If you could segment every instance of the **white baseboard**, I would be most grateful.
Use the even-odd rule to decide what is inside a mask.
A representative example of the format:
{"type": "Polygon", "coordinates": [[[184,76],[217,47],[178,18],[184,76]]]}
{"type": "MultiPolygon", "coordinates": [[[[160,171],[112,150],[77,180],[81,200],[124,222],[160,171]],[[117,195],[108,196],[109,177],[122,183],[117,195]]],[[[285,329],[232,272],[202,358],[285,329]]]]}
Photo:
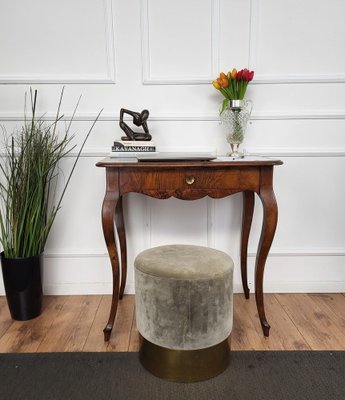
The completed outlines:
{"type": "MultiPolygon", "coordinates": [[[[271,282],[266,282],[264,286],[264,292],[267,293],[345,293],[345,281],[335,282],[305,281],[301,282],[295,281],[273,281],[271,282]]],[[[112,293],[112,286],[110,282],[108,283],[86,283],[82,284],[78,283],[70,283],[51,285],[44,285],[44,295],[104,295],[112,293]]],[[[126,287],[125,294],[135,294],[134,284],[128,284],[126,287]]],[[[239,283],[235,283],[234,288],[234,293],[243,293],[242,285],[239,283]]],[[[4,296],[5,294],[3,286],[0,289],[0,295],[4,296]]],[[[251,294],[255,292],[253,285],[249,285],[251,294]]]]}
{"type": "MultiPolygon", "coordinates": [[[[84,283],[82,284],[78,283],[52,284],[44,286],[44,294],[47,295],[102,295],[112,294],[112,284],[109,282],[105,282],[103,283],[84,283]]],[[[135,292],[133,283],[126,285],[125,294],[134,294],[135,292]]]]}
{"type": "MultiPolygon", "coordinates": [[[[264,293],[345,293],[345,281],[290,281],[269,281],[264,283],[264,293]]],[[[238,283],[234,285],[234,293],[243,293],[242,285],[238,283]]],[[[250,292],[253,293],[255,292],[253,284],[249,284],[250,292]]]]}

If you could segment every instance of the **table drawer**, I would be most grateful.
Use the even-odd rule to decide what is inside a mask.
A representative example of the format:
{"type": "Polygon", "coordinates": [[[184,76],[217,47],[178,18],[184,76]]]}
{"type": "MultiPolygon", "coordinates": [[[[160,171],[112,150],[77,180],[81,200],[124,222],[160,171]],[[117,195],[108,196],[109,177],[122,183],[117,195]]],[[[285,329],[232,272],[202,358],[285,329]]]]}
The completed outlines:
{"type": "Polygon", "coordinates": [[[120,186],[124,192],[148,190],[180,190],[217,189],[239,189],[241,180],[241,171],[238,169],[212,169],[192,168],[190,169],[162,170],[158,172],[153,170],[127,171],[120,173],[120,186]]]}
{"type": "Polygon", "coordinates": [[[189,189],[235,189],[239,187],[240,178],[240,174],[239,170],[234,169],[214,170],[190,169],[191,170],[181,172],[179,178],[179,188],[189,189]]]}

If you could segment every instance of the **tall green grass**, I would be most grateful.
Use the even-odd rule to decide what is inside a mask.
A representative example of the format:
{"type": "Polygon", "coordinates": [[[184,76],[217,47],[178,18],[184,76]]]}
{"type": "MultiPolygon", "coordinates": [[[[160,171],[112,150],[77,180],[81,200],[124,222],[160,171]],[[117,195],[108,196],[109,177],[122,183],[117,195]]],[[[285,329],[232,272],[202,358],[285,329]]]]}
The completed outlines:
{"type": "Polygon", "coordinates": [[[41,118],[36,118],[37,91],[30,90],[31,108],[31,117],[29,121],[25,119],[24,125],[20,131],[16,132],[10,137],[5,137],[2,151],[3,155],[0,167],[0,240],[6,258],[25,258],[41,254],[44,250],[48,236],[75,168],[85,144],[92,130],[102,111],[100,111],[88,132],[77,155],[69,175],[64,184],[61,193],[55,198],[56,186],[59,173],[59,162],[77,146],[70,145],[74,135],[69,134],[74,117],[79,104],[79,99],[68,125],[64,125],[63,135],[58,134],[61,118],[60,111],[64,90],[62,88],[55,120],[49,124],[41,118]]]}

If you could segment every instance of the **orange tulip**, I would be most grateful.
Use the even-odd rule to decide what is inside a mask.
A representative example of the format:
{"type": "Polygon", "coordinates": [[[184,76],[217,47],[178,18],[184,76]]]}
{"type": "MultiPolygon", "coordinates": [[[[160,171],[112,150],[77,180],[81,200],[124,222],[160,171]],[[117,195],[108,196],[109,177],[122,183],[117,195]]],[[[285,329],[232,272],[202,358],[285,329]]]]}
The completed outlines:
{"type": "Polygon", "coordinates": [[[232,72],[231,73],[231,77],[233,80],[236,79],[237,75],[237,72],[236,68],[233,68],[232,72]]]}
{"type": "Polygon", "coordinates": [[[226,76],[223,72],[221,72],[219,78],[218,77],[217,82],[222,86],[220,87],[227,88],[229,84],[228,80],[226,76]]]}
{"type": "Polygon", "coordinates": [[[229,82],[227,78],[226,77],[223,79],[221,79],[221,85],[223,88],[227,88],[229,84],[229,82]]]}

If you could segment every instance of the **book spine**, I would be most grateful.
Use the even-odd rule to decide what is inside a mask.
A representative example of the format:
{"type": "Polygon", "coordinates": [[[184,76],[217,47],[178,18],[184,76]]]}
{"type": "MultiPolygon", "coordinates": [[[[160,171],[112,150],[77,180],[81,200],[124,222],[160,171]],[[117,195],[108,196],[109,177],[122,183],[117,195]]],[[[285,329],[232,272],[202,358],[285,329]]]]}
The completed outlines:
{"type": "MultiPolygon", "coordinates": [[[[144,152],[129,152],[112,151],[109,155],[110,157],[121,158],[135,158],[139,155],[142,155],[144,152]]],[[[147,154],[156,154],[156,152],[145,152],[147,154]]]]}
{"type": "Polygon", "coordinates": [[[112,152],[154,152],[156,151],[156,147],[154,146],[112,146],[112,152]]]}
{"type": "Polygon", "coordinates": [[[151,147],[156,145],[151,141],[123,141],[119,140],[121,141],[114,141],[113,144],[115,146],[126,146],[124,147],[133,146],[145,146],[151,147]]]}

